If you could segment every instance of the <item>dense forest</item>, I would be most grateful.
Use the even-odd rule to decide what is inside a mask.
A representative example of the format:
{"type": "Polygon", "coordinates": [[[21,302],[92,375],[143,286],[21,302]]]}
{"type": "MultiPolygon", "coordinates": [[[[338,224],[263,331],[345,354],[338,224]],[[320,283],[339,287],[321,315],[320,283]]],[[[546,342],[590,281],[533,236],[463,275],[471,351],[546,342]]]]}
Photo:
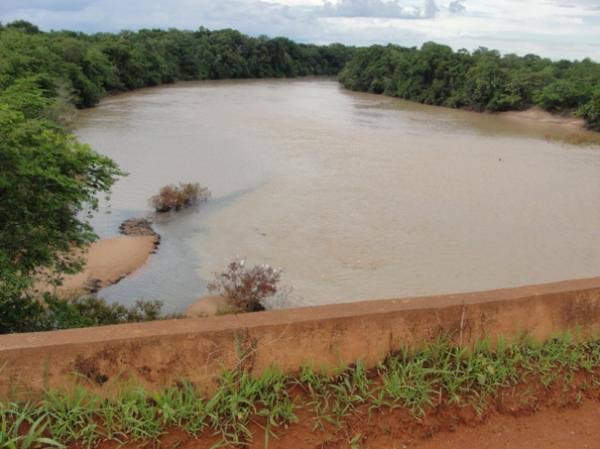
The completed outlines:
{"type": "Polygon", "coordinates": [[[573,62],[565,60],[555,62],[535,55],[518,56],[513,54],[501,55],[498,51],[481,48],[471,53],[466,50],[453,51],[450,47],[433,43],[426,43],[420,49],[400,47],[395,45],[375,46],[359,49],[340,74],[340,81],[347,89],[389,95],[427,104],[481,111],[497,111],[520,110],[535,106],[554,113],[573,114],[583,117],[590,128],[600,131],[600,65],[588,59],[573,62]]]}
{"type": "Polygon", "coordinates": [[[49,95],[59,95],[61,91],[67,93],[77,107],[94,106],[106,92],[129,90],[182,80],[281,77],[313,75],[337,75],[352,54],[352,49],[339,44],[324,46],[297,44],[285,38],[249,37],[233,30],[210,31],[201,27],[198,31],[160,30],[125,31],[118,34],[103,33],[91,35],[65,31],[41,33],[36,26],[20,20],[0,29],[0,89],[5,89],[23,78],[35,83],[49,95]]]}

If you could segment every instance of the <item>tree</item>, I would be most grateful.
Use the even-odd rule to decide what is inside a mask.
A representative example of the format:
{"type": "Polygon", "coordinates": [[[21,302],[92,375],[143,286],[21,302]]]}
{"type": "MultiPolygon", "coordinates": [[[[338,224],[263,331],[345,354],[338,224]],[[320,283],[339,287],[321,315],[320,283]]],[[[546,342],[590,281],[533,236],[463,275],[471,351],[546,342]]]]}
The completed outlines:
{"type": "Polygon", "coordinates": [[[534,99],[535,103],[544,109],[557,112],[575,109],[578,105],[583,104],[588,96],[586,91],[579,86],[576,82],[569,80],[559,79],[545,86],[534,95],[534,99]]]}
{"type": "MultiPolygon", "coordinates": [[[[36,308],[29,291],[38,277],[43,274],[50,276],[76,272],[82,267],[82,261],[73,255],[73,248],[83,248],[96,238],[91,227],[81,214],[98,209],[97,193],[108,193],[116,178],[123,174],[113,161],[92,151],[88,146],[78,143],[73,136],[66,134],[55,125],[40,118],[27,118],[24,112],[11,108],[7,103],[0,103],[0,232],[0,308],[4,313],[10,310],[15,311],[7,319],[36,308]]],[[[12,330],[19,330],[19,324],[17,319],[12,330]]],[[[1,327],[6,328],[11,324],[4,322],[1,327]]]]}
{"type": "Polygon", "coordinates": [[[582,117],[586,120],[588,127],[593,130],[600,131],[600,91],[596,91],[588,103],[582,107],[581,112],[582,117]]]}
{"type": "Polygon", "coordinates": [[[17,80],[3,91],[0,91],[0,104],[4,104],[7,108],[22,113],[24,118],[31,118],[40,117],[51,106],[52,101],[47,92],[40,88],[40,79],[35,76],[25,77],[17,80]]]}
{"type": "Polygon", "coordinates": [[[454,51],[446,46],[428,42],[419,49],[376,45],[356,50],[339,75],[340,82],[349,89],[395,96],[423,103],[458,108],[467,108],[478,111],[494,111],[519,110],[536,105],[546,110],[570,114],[578,112],[586,119],[589,128],[599,128],[594,124],[595,104],[591,99],[594,87],[600,85],[600,65],[588,59],[581,61],[554,61],[534,55],[518,56],[514,54],[501,55],[498,51],[480,48],[471,54],[465,50],[454,51]]]}
{"type": "Polygon", "coordinates": [[[44,306],[27,292],[31,289],[31,279],[14,272],[11,268],[10,261],[6,258],[6,254],[0,252],[0,334],[19,332],[23,332],[36,331],[43,327],[42,323],[44,312],[44,306]]]}
{"type": "Polygon", "coordinates": [[[27,21],[23,20],[16,20],[6,25],[6,28],[14,28],[19,29],[29,34],[35,34],[40,33],[40,29],[35,25],[27,21]]]}
{"type": "Polygon", "coordinates": [[[475,65],[467,72],[465,90],[468,101],[468,106],[477,111],[492,110],[500,110],[505,108],[499,107],[502,103],[503,88],[507,80],[506,74],[502,67],[498,53],[485,51],[478,59],[475,65]]]}

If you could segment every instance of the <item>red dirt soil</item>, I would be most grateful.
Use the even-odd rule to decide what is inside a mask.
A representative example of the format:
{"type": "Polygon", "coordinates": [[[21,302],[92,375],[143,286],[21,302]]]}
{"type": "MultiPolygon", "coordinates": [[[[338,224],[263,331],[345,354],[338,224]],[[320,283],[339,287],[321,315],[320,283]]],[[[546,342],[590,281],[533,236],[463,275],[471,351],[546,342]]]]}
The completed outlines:
{"type": "Polygon", "coordinates": [[[600,449],[600,405],[597,401],[587,402],[577,409],[549,410],[542,411],[530,416],[518,417],[497,415],[490,418],[485,424],[475,427],[461,427],[458,431],[451,433],[445,432],[437,434],[428,440],[404,445],[394,443],[381,445],[367,444],[364,448],[373,449],[399,449],[403,448],[420,449],[572,449],[600,449]]]}
{"type": "MultiPolygon", "coordinates": [[[[323,430],[314,430],[311,415],[298,411],[299,423],[290,425],[288,429],[277,428],[278,437],[270,437],[266,445],[262,426],[251,425],[256,440],[246,448],[251,449],[600,449],[600,398],[594,395],[577,405],[568,400],[560,409],[556,402],[535,412],[520,410],[513,414],[506,410],[493,412],[485,418],[478,418],[467,410],[463,414],[455,409],[448,409],[438,417],[431,420],[427,418],[421,423],[416,423],[400,410],[372,416],[370,424],[366,415],[359,416],[345,428],[337,430],[330,428],[323,430]],[[454,421],[454,425],[448,425],[449,421],[454,421]],[[350,443],[354,438],[355,444],[350,443]]],[[[208,449],[218,445],[221,438],[207,433],[195,439],[181,431],[173,431],[162,437],[159,448],[168,449],[208,449]]],[[[133,443],[121,446],[112,442],[103,442],[99,449],[135,448],[139,449],[140,445],[133,443]]],[[[156,447],[151,444],[146,447],[156,447]]]]}
{"type": "MultiPolygon", "coordinates": [[[[316,425],[314,412],[308,406],[301,406],[295,410],[297,422],[272,429],[276,434],[265,439],[265,417],[254,417],[248,428],[253,436],[253,442],[237,448],[258,449],[600,449],[600,391],[597,374],[579,373],[572,378],[565,376],[561,380],[545,386],[538,379],[532,378],[526,383],[500,389],[482,414],[478,414],[472,406],[449,405],[442,395],[420,420],[404,408],[383,408],[370,413],[368,404],[359,407],[337,427],[331,424],[316,425]]],[[[222,438],[209,429],[196,439],[181,430],[172,430],[160,439],[159,446],[163,449],[210,449],[218,446],[222,438]]],[[[105,440],[97,449],[139,449],[140,444],[132,442],[123,446],[105,440]]],[[[292,398],[301,399],[296,389],[291,392],[292,398]]],[[[75,445],[70,449],[81,449],[75,445]]]]}

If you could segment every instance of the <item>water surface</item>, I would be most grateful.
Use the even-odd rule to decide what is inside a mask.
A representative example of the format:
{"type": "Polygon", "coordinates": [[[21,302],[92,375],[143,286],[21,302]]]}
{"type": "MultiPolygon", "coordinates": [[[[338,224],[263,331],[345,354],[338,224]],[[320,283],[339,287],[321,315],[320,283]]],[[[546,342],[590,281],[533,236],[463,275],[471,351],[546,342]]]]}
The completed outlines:
{"type": "Polygon", "coordinates": [[[153,216],[164,241],[159,251],[141,271],[101,293],[104,297],[128,304],[140,298],[165,300],[166,310],[182,310],[205,293],[206,283],[236,255],[246,256],[253,263],[268,263],[285,269],[284,283],[294,288],[288,298],[275,304],[279,307],[345,302],[357,300],[480,290],[598,275],[600,271],[600,147],[572,145],[560,140],[574,133],[555,126],[515,121],[494,116],[425,106],[390,98],[344,91],[333,79],[309,79],[181,83],[108,98],[97,107],[80,113],[76,134],[100,152],[113,158],[130,174],[115,186],[109,214],[101,213],[93,222],[101,236],[114,235],[121,220],[134,216],[153,216]],[[194,180],[210,188],[214,196],[209,203],[178,214],[154,217],[146,200],[166,183],[194,180]]]}

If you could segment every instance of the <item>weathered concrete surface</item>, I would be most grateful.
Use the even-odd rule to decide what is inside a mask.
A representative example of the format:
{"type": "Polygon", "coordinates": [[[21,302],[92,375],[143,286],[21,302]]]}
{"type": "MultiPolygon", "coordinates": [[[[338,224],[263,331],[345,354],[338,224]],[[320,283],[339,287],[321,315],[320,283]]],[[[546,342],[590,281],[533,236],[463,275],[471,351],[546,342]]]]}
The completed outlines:
{"type": "Polygon", "coordinates": [[[85,382],[107,392],[118,379],[133,378],[152,389],[185,378],[209,390],[214,387],[216,378],[221,371],[242,364],[256,374],[273,363],[287,372],[297,371],[305,362],[320,366],[337,366],[354,362],[359,359],[372,367],[388,353],[407,345],[416,345],[448,333],[457,343],[468,344],[485,337],[493,340],[500,336],[511,340],[525,333],[537,339],[546,339],[559,332],[578,329],[585,334],[600,334],[600,278],[482,292],[429,297],[385,300],[265,312],[252,314],[146,323],[43,333],[0,336],[0,366],[4,365],[0,380],[0,396],[16,391],[35,394],[46,388],[68,388],[78,382],[85,382]]]}

